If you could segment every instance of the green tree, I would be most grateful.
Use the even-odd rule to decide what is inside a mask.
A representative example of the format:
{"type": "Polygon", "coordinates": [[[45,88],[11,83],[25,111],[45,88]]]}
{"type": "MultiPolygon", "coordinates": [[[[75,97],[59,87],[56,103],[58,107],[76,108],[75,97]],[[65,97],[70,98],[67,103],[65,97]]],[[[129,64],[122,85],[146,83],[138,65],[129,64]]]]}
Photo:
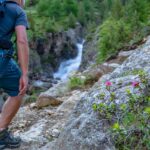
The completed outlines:
{"type": "Polygon", "coordinates": [[[77,7],[77,1],[71,0],[64,0],[62,6],[63,10],[62,11],[65,16],[71,13],[76,16],[77,16],[77,10],[78,12],[77,7]]]}
{"type": "Polygon", "coordinates": [[[73,13],[70,13],[68,18],[67,21],[68,27],[70,27],[74,28],[77,20],[75,16],[74,17],[73,13]]]}
{"type": "Polygon", "coordinates": [[[114,0],[112,7],[111,14],[114,18],[118,19],[122,18],[123,14],[123,8],[122,4],[120,0],[114,0]]]}
{"type": "Polygon", "coordinates": [[[50,0],[50,4],[48,5],[50,5],[48,9],[48,13],[50,17],[57,19],[56,20],[60,18],[62,14],[61,9],[62,11],[62,5],[61,0],[50,0]]]}
{"type": "Polygon", "coordinates": [[[148,14],[149,10],[149,6],[147,0],[130,0],[130,2],[126,5],[125,12],[126,17],[128,22],[131,23],[132,27],[138,28],[139,26],[140,28],[142,23],[146,23],[148,21],[149,13],[148,14]]]}
{"type": "Polygon", "coordinates": [[[103,61],[107,58],[113,54],[115,54],[119,48],[120,48],[127,43],[126,42],[129,40],[130,30],[130,26],[126,24],[125,24],[124,20],[117,20],[111,17],[105,21],[100,27],[99,32],[99,40],[98,47],[99,49],[98,62],[102,62],[103,61]]]}
{"type": "Polygon", "coordinates": [[[87,22],[86,15],[86,11],[83,3],[81,1],[78,6],[78,13],[77,17],[79,22],[83,25],[85,25],[87,22]]]}

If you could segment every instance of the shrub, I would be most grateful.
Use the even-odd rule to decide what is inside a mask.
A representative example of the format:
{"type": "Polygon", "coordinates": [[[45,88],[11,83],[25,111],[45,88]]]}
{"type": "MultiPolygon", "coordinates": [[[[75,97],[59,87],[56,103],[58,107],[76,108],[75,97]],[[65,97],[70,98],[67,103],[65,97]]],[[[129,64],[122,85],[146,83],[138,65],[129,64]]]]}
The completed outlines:
{"type": "Polygon", "coordinates": [[[98,58],[97,57],[99,63],[103,61],[112,54],[117,53],[118,50],[124,46],[126,46],[137,42],[141,40],[148,32],[146,33],[143,29],[148,26],[148,21],[150,17],[150,11],[149,9],[150,5],[150,1],[146,0],[140,1],[142,0],[138,0],[124,1],[116,0],[111,4],[105,3],[105,5],[110,7],[106,15],[105,13],[106,18],[102,24],[99,28],[99,38],[98,49],[99,53],[98,58]],[[132,43],[130,42],[131,40],[132,38],[132,43]]]}
{"type": "Polygon", "coordinates": [[[143,87],[149,88],[148,83],[148,77],[146,73],[140,71],[139,78],[140,76],[140,82],[134,80],[131,84],[136,91],[139,90],[141,94],[136,94],[128,89],[125,91],[129,100],[125,103],[117,104],[115,100],[116,100],[116,94],[112,92],[111,87],[114,85],[110,82],[106,82],[106,90],[107,88],[109,95],[110,93],[110,99],[109,99],[106,104],[105,93],[101,93],[98,97],[101,101],[105,101],[104,102],[98,103],[93,104],[93,109],[94,111],[98,111],[101,118],[103,118],[107,119],[110,123],[110,127],[108,130],[108,132],[111,137],[113,142],[114,142],[115,146],[118,150],[128,150],[132,149],[141,150],[149,150],[150,148],[150,125],[149,127],[150,121],[150,98],[148,95],[144,95],[142,91],[143,91],[143,87]]]}
{"type": "Polygon", "coordinates": [[[70,89],[74,89],[81,88],[84,86],[85,81],[86,80],[81,78],[81,77],[71,77],[70,80],[69,85],[70,89]]]}
{"type": "Polygon", "coordinates": [[[98,62],[102,62],[103,61],[108,57],[113,54],[117,52],[117,50],[123,46],[128,42],[130,38],[130,34],[131,30],[129,25],[125,23],[122,19],[118,20],[115,20],[115,19],[111,17],[108,19],[100,26],[99,31],[99,37],[98,48],[99,52],[98,57],[98,62]]]}

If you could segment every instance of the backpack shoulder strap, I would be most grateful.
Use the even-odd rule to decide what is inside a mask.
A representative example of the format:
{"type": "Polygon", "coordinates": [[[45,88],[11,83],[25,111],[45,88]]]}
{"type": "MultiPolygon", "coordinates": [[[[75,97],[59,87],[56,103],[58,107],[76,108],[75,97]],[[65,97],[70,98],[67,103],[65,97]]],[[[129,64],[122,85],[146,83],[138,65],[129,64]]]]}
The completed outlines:
{"type": "Polygon", "coordinates": [[[4,17],[5,10],[6,0],[0,0],[0,18],[4,17]]]}
{"type": "Polygon", "coordinates": [[[0,0],[0,4],[2,4],[7,0],[0,0]]]}

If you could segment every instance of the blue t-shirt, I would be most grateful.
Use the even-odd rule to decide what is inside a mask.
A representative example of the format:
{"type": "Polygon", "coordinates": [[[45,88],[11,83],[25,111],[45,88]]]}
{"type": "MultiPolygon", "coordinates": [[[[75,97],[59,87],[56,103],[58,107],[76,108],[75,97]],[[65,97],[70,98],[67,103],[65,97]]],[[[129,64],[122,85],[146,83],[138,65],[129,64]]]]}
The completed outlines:
{"type": "Polygon", "coordinates": [[[28,23],[26,14],[24,10],[16,3],[11,3],[13,2],[9,3],[10,2],[6,3],[5,10],[5,14],[3,18],[0,18],[0,38],[5,38],[3,39],[11,40],[13,34],[15,30],[15,27],[19,25],[22,25],[26,27],[27,29],[28,27],[28,23]]]}

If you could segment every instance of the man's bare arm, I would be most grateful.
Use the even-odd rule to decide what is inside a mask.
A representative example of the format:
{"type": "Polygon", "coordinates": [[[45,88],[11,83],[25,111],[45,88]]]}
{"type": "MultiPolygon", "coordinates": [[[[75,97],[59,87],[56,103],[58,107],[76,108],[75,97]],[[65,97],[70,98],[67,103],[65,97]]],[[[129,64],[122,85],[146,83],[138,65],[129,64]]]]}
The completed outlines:
{"type": "Polygon", "coordinates": [[[15,28],[16,32],[17,39],[17,43],[18,57],[20,66],[22,71],[22,75],[20,79],[20,83],[19,88],[20,92],[19,95],[24,95],[26,92],[28,84],[28,73],[29,57],[29,49],[28,42],[27,38],[26,29],[24,26],[20,25],[15,28]]]}
{"type": "Polygon", "coordinates": [[[22,72],[23,75],[27,75],[28,73],[29,57],[29,49],[28,42],[27,38],[26,29],[24,26],[20,25],[16,27],[15,30],[16,30],[17,42],[18,56],[19,62],[22,72]]]}

